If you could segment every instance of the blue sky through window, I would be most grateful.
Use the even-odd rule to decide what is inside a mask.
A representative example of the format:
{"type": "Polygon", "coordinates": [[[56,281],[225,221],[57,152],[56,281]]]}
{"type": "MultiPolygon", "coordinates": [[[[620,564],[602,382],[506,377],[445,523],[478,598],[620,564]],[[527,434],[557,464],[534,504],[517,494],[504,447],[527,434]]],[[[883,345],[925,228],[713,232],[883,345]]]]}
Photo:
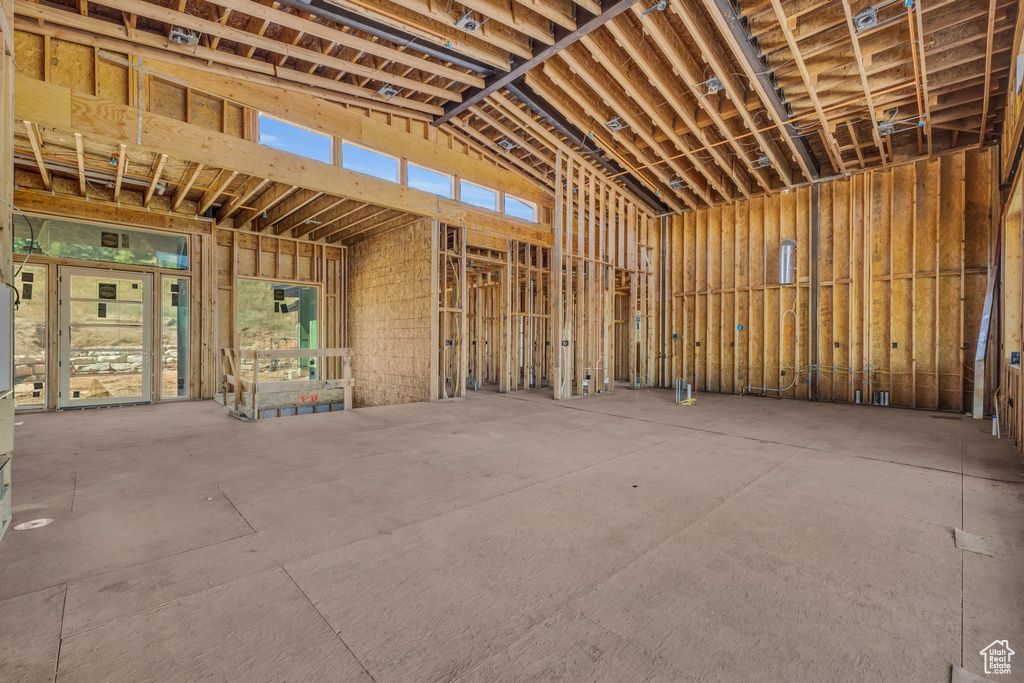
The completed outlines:
{"type": "Polygon", "coordinates": [[[373,152],[343,141],[342,148],[342,166],[347,169],[393,182],[398,182],[399,178],[398,165],[398,159],[373,152]]]}
{"type": "Polygon", "coordinates": [[[530,221],[536,221],[534,206],[509,195],[505,195],[504,202],[504,213],[510,216],[530,221]]]}
{"type": "Polygon", "coordinates": [[[465,203],[492,210],[497,210],[497,192],[473,184],[466,181],[460,181],[460,200],[465,203]]]}
{"type": "Polygon", "coordinates": [[[259,123],[260,143],[273,148],[297,154],[308,158],[327,163],[331,163],[331,138],[327,136],[265,116],[260,114],[259,123]]]}
{"type": "Polygon", "coordinates": [[[423,168],[410,163],[407,167],[407,178],[409,187],[421,190],[445,197],[452,198],[453,177],[423,168]]]}

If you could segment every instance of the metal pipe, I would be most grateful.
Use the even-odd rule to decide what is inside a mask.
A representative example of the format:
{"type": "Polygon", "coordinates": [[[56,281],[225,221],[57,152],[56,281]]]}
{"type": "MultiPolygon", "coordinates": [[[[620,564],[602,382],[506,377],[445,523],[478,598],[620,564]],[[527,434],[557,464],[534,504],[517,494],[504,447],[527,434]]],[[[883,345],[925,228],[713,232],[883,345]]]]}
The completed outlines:
{"type": "MultiPolygon", "coordinates": [[[[755,387],[748,385],[741,390],[741,395],[752,390],[782,392],[788,390],[794,386],[797,378],[800,374],[796,368],[793,368],[794,373],[793,380],[790,385],[784,388],[759,387],[755,387]]],[[[795,321],[796,319],[796,315],[795,310],[789,309],[782,313],[782,320],[784,321],[786,314],[792,313],[794,316],[795,321]]]]}
{"type": "Polygon", "coordinates": [[[779,273],[780,285],[791,285],[796,283],[796,241],[791,238],[786,238],[780,243],[779,273]]]}

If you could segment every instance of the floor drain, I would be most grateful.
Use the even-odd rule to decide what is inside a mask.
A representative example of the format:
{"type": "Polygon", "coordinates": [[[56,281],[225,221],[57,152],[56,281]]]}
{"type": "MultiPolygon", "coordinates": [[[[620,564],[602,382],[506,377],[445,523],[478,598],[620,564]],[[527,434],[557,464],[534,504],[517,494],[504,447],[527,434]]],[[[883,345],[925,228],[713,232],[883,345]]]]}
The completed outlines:
{"type": "Polygon", "coordinates": [[[55,520],[51,518],[43,518],[21,523],[14,526],[15,531],[29,530],[36,529],[48,525],[55,520]]]}

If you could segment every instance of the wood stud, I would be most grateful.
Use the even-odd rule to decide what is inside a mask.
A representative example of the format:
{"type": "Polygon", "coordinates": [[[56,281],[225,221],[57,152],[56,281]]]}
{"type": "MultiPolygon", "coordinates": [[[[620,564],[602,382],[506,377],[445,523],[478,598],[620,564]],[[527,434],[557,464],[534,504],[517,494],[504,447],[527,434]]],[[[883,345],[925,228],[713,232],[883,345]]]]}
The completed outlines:
{"type": "Polygon", "coordinates": [[[819,221],[811,221],[812,187],[686,214],[673,220],[670,236],[669,274],[674,287],[668,334],[671,374],[702,391],[762,394],[852,403],[859,389],[863,403],[871,403],[876,390],[890,392],[890,405],[956,411],[970,410],[973,375],[972,361],[988,273],[987,258],[991,224],[986,208],[995,184],[995,153],[988,150],[961,152],[819,184],[819,221]],[[779,248],[785,238],[797,239],[798,266],[795,285],[780,285],[779,248]]]}

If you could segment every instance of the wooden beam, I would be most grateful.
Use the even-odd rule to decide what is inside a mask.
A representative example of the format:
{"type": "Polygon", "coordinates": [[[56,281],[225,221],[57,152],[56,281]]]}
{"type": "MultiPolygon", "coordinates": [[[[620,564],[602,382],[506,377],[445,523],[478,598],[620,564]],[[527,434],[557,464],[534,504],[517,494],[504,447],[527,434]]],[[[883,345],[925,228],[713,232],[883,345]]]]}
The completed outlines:
{"type": "Polygon", "coordinates": [[[87,185],[85,172],[84,151],[84,137],[79,133],[75,133],[76,153],[76,157],[78,169],[78,177],[81,197],[87,197],[87,185]]]}
{"type": "Polygon", "coordinates": [[[981,117],[979,141],[978,146],[980,147],[984,145],[988,126],[988,115],[991,97],[990,87],[994,29],[996,0],[990,0],[989,5],[988,20],[986,34],[985,61],[984,75],[983,104],[981,117]]]}
{"type": "MultiPolygon", "coordinates": [[[[514,12],[515,3],[501,4],[487,0],[460,0],[459,4],[507,27],[519,32],[540,43],[549,45],[554,42],[554,35],[549,28],[545,28],[530,20],[521,13],[514,12]]],[[[530,10],[534,6],[527,6],[530,10]]]]}
{"type": "MultiPolygon", "coordinates": [[[[508,152],[503,156],[506,163],[512,163],[545,185],[549,186],[547,174],[523,159],[508,152]]],[[[496,143],[488,138],[479,130],[470,126],[468,122],[459,118],[454,118],[447,125],[453,126],[458,130],[486,145],[496,145],[496,143]]],[[[475,119],[483,122],[487,125],[491,125],[496,130],[502,130],[496,126],[500,124],[475,107],[473,111],[475,119]]],[[[533,150],[532,154],[536,156],[536,150],[520,137],[506,135],[509,139],[514,140],[525,149],[533,150]]]]}
{"type": "MultiPolygon", "coordinates": [[[[510,162],[521,170],[507,169],[528,180],[532,186],[550,189],[550,180],[543,169],[509,152],[493,150],[496,143],[481,131],[469,125],[464,119],[454,118],[448,124],[444,124],[438,129],[448,133],[471,149],[487,158],[495,161],[496,166],[503,167],[505,163],[510,162]],[[540,181],[540,186],[534,181],[540,181]]],[[[513,191],[509,194],[518,194],[513,191]]]]}
{"type": "Polygon", "coordinates": [[[872,135],[880,155],[883,168],[888,166],[886,150],[879,135],[877,117],[873,101],[871,89],[865,69],[864,61],[853,20],[853,16],[849,0],[841,0],[846,17],[848,30],[852,39],[852,44],[872,127],[872,135]]]}
{"type": "Polygon", "coordinates": [[[350,237],[358,234],[364,230],[372,228],[374,219],[391,212],[392,210],[385,208],[369,205],[365,214],[356,220],[343,226],[330,235],[327,239],[328,242],[333,243],[339,242],[346,237],[350,237]],[[353,230],[360,226],[367,226],[360,230],[353,230]]]}
{"type": "Polygon", "coordinates": [[[788,20],[780,0],[770,0],[779,23],[780,29],[789,46],[791,55],[798,69],[809,97],[822,127],[822,133],[827,144],[825,146],[830,155],[834,171],[846,174],[846,167],[835,139],[834,132],[823,110],[815,88],[815,78],[809,73],[798,45],[793,33],[788,26],[788,20]]]}
{"type": "Polygon", "coordinates": [[[299,189],[269,210],[265,210],[264,215],[256,218],[253,222],[252,230],[259,232],[264,232],[322,195],[324,193],[306,189],[299,189]]]}
{"type": "Polygon", "coordinates": [[[196,163],[192,165],[191,170],[187,170],[183,176],[173,197],[171,205],[171,210],[176,211],[186,197],[187,194],[204,168],[204,164],[200,163],[196,163]]]}
{"type": "Polygon", "coordinates": [[[341,241],[342,246],[349,246],[355,243],[382,233],[392,230],[399,230],[424,219],[423,217],[417,216],[410,217],[408,214],[401,214],[377,224],[366,230],[362,230],[356,235],[348,236],[344,237],[341,241]]]}
{"type": "Polygon", "coordinates": [[[119,144],[117,159],[117,163],[115,185],[113,191],[113,197],[114,201],[119,201],[123,180],[123,176],[127,165],[128,157],[126,144],[119,144]]]}
{"type": "Polygon", "coordinates": [[[364,203],[349,199],[345,199],[339,205],[320,216],[320,224],[304,223],[297,225],[293,230],[294,237],[300,238],[316,231],[325,231],[332,225],[354,213],[365,206],[364,203]]]}
{"type": "Polygon", "coordinates": [[[147,60],[149,67],[170,78],[177,78],[200,90],[220,96],[289,121],[353,143],[364,145],[378,152],[405,158],[412,162],[452,175],[458,175],[474,182],[542,204],[551,205],[551,193],[487,160],[474,158],[449,147],[446,142],[431,135],[431,139],[425,139],[423,134],[399,129],[376,117],[371,118],[306,93],[290,93],[284,97],[277,88],[262,87],[219,73],[152,60],[147,60]]]}
{"type": "MultiPolygon", "coordinates": [[[[632,115],[622,112],[622,117],[631,127],[626,134],[615,136],[613,143],[604,142],[597,131],[591,130],[591,139],[598,141],[602,149],[613,150],[617,145],[627,150],[638,160],[637,164],[629,163],[619,154],[623,164],[632,170],[642,165],[662,183],[662,188],[667,188],[673,177],[661,167],[666,163],[663,157],[657,157],[657,149],[652,137],[632,115]],[[631,138],[634,132],[652,148],[651,154],[656,156],[653,160],[646,157],[633,143],[631,138]]],[[[677,164],[672,170],[687,178],[690,183],[698,186],[689,188],[694,196],[686,193],[659,195],[674,211],[681,211],[683,202],[690,208],[697,209],[697,200],[710,204],[714,201],[708,193],[710,188],[694,180],[695,174],[679,173],[679,168],[677,164]],[[682,203],[677,200],[677,196],[682,198],[682,203]]],[[[556,65],[557,59],[544,64],[543,74],[551,79],[570,99],[584,104],[590,117],[595,114],[595,104],[581,91],[575,85],[572,79],[561,73],[556,65]]],[[[537,88],[543,87],[532,73],[527,80],[537,88]]],[[[597,91],[598,97],[602,97],[602,93],[597,91]]]]}
{"type": "Polygon", "coordinates": [[[247,32],[148,2],[137,0],[103,0],[102,4],[115,9],[132,12],[144,11],[147,18],[211,35],[219,35],[223,39],[301,60],[316,63],[347,73],[368,78],[424,93],[443,100],[459,101],[461,97],[456,92],[399,75],[387,74],[370,67],[284,43],[247,32]]]}
{"type": "Polygon", "coordinates": [[[418,0],[416,12],[422,17],[403,17],[391,11],[394,7],[386,0],[382,3],[364,0],[278,0],[279,4],[340,24],[346,30],[363,32],[375,39],[382,40],[434,57],[453,66],[470,68],[487,76],[491,67],[508,68],[508,56],[501,54],[503,50],[526,57],[531,55],[528,44],[488,31],[485,38],[451,31],[452,16],[435,3],[418,0]],[[372,17],[366,10],[373,11],[372,17]]]}
{"type": "MultiPolygon", "coordinates": [[[[460,69],[454,68],[426,59],[423,55],[393,48],[383,43],[361,38],[351,33],[283,11],[281,6],[267,6],[251,0],[206,0],[215,5],[265,20],[277,25],[295,30],[300,35],[304,33],[362,53],[376,56],[402,65],[457,82],[479,87],[483,85],[483,78],[460,69]]],[[[219,38],[227,37],[223,34],[213,34],[219,38]]]]}
{"type": "Polygon", "coordinates": [[[258,217],[263,215],[273,207],[297,190],[297,186],[279,183],[275,183],[256,199],[252,208],[244,210],[237,215],[234,220],[234,228],[239,229],[247,229],[250,223],[258,217]]]}
{"type": "Polygon", "coordinates": [[[388,102],[378,98],[375,89],[360,87],[344,82],[291,69],[201,46],[189,49],[169,42],[163,36],[137,31],[129,36],[123,26],[38,4],[15,0],[16,13],[15,28],[26,32],[53,36],[118,52],[130,52],[169,62],[180,60],[199,67],[197,60],[204,61],[212,71],[220,71],[230,76],[253,82],[321,96],[327,99],[386,112],[409,112],[421,118],[442,113],[443,109],[439,106],[397,95],[388,102]]]}
{"type": "MultiPolygon", "coordinates": [[[[626,86],[633,101],[640,105],[655,126],[661,129],[692,165],[692,169],[710,186],[714,188],[725,200],[733,199],[732,188],[725,185],[725,178],[730,178],[735,186],[745,196],[749,197],[749,187],[743,175],[735,176],[727,171],[727,165],[717,169],[708,167],[700,157],[692,153],[690,145],[682,136],[675,135],[674,123],[664,111],[660,101],[663,96],[655,87],[654,92],[657,102],[651,99],[651,91],[642,84],[631,82],[624,71],[616,64],[627,61],[622,55],[614,55],[594,39],[592,35],[587,35],[581,41],[593,57],[613,78],[614,82],[626,86]]],[[[681,168],[678,164],[667,160],[675,156],[654,138],[652,148],[676,170],[680,177],[686,177],[687,170],[681,168]]],[[[613,104],[617,111],[626,111],[623,101],[610,101],[606,99],[607,104],[613,104]]],[[[572,53],[567,50],[559,55],[564,59],[572,53]]],[[[601,84],[603,78],[595,73],[597,84],[601,84]]],[[[712,159],[720,151],[716,148],[712,154],[712,159]]],[[[615,91],[609,91],[609,95],[615,95],[615,91]]],[[[589,83],[591,79],[584,77],[589,83]]],[[[577,62],[581,68],[585,67],[577,62]]]]}
{"type": "MultiPolygon", "coordinates": [[[[555,149],[570,150],[589,159],[593,166],[602,170],[597,172],[613,176],[641,203],[650,208],[653,213],[660,213],[670,210],[646,177],[632,175],[631,170],[619,164],[615,157],[599,146],[558,108],[552,105],[542,89],[535,90],[527,83],[528,77],[506,86],[506,91],[522,103],[530,113],[519,112],[519,105],[510,102],[511,108],[526,119],[528,128],[538,136],[548,135],[554,141],[551,146],[555,149]],[[551,126],[556,134],[566,137],[564,141],[548,133],[546,125],[551,126]]],[[[490,97],[495,101],[508,98],[504,93],[496,93],[490,97]]]]}
{"type": "MultiPolygon", "coordinates": [[[[449,8],[432,0],[393,0],[382,7],[378,2],[359,0],[333,0],[326,2],[319,0],[312,0],[308,3],[323,17],[334,4],[343,8],[350,14],[359,17],[367,15],[367,10],[372,11],[374,20],[417,35],[420,41],[435,42],[440,37],[445,45],[451,43],[452,49],[485,61],[496,68],[507,68],[507,58],[503,65],[496,54],[483,52],[483,46],[495,48],[526,59],[532,56],[528,38],[511,32],[491,31],[485,28],[477,32],[466,32],[454,24],[455,17],[449,8]],[[411,17],[403,10],[402,17],[392,11],[395,7],[414,13],[411,17]]],[[[294,4],[294,0],[282,0],[287,4],[294,4]]],[[[332,18],[338,17],[336,12],[329,12],[332,18]]],[[[344,16],[336,20],[347,23],[344,16]]]]}
{"type": "Polygon", "coordinates": [[[29,121],[23,121],[32,150],[45,188],[48,190],[52,190],[52,184],[50,174],[46,166],[42,151],[42,143],[39,131],[37,125],[29,121]]]}
{"type": "MultiPolygon", "coordinates": [[[[522,110],[504,93],[496,93],[487,101],[490,105],[510,119],[516,121],[535,135],[557,153],[560,152],[567,156],[576,152],[572,147],[553,133],[537,123],[530,115],[522,110]]],[[[642,194],[637,192],[637,188],[646,190],[634,176],[627,175],[619,178],[620,182],[625,179],[632,180],[632,183],[622,183],[626,186],[621,190],[640,205],[650,206],[651,202],[645,195],[649,193],[642,194]]],[[[597,166],[587,161],[584,166],[594,174],[601,175],[602,171],[598,170],[597,166]]],[[[559,194],[557,180],[554,185],[556,199],[559,194]]],[[[589,154],[588,158],[595,158],[589,154]]]]}
{"type": "MultiPolygon", "coordinates": [[[[724,52],[718,42],[710,40],[711,27],[698,18],[690,5],[680,3],[670,5],[674,14],[680,19],[693,42],[701,61],[706,61],[722,84],[725,96],[729,99],[745,127],[752,135],[784,184],[791,185],[793,180],[790,160],[783,155],[779,146],[762,132],[746,102],[749,90],[747,86],[737,81],[731,64],[724,61],[720,55],[724,52]]],[[[678,39],[665,46],[665,52],[674,68],[687,74],[691,89],[704,80],[703,73],[694,71],[694,67],[699,68],[699,64],[694,57],[694,66],[687,65],[679,56],[682,40],[678,39]]],[[[731,144],[736,145],[736,134],[729,131],[725,125],[719,108],[723,102],[714,103],[709,97],[697,97],[704,109],[709,111],[711,121],[719,125],[720,133],[731,140],[731,144]]],[[[650,20],[645,22],[645,27],[667,22],[662,18],[651,15],[650,20]]],[[[741,153],[740,157],[746,159],[746,155],[741,153]]]]}
{"type": "Polygon", "coordinates": [[[148,211],[140,206],[132,206],[96,198],[85,198],[67,194],[56,194],[46,191],[21,188],[14,191],[15,203],[26,212],[39,212],[83,220],[91,219],[118,224],[132,224],[166,230],[188,232],[198,234],[211,234],[213,222],[208,219],[197,219],[190,215],[172,214],[162,211],[148,211]]]}
{"type": "MultiPolygon", "coordinates": [[[[765,110],[783,135],[785,141],[792,151],[805,176],[809,180],[820,177],[819,163],[806,140],[787,124],[789,115],[783,102],[776,92],[764,64],[751,44],[741,19],[734,9],[731,0],[704,0],[704,5],[739,64],[747,79],[762,102],[766,105],[765,110]]],[[[716,73],[720,78],[722,73],[716,73]]]]}
{"type": "Polygon", "coordinates": [[[927,142],[927,150],[929,157],[933,157],[933,141],[931,115],[931,107],[929,89],[929,77],[924,42],[923,19],[923,13],[920,8],[911,7],[907,9],[911,14],[916,29],[915,38],[915,45],[912,45],[912,49],[917,49],[920,63],[920,76],[921,80],[920,93],[924,109],[923,114],[926,122],[925,131],[927,142]]]}
{"type": "MultiPolygon", "coordinates": [[[[137,145],[135,132],[139,113],[136,108],[76,92],[62,86],[51,85],[57,95],[47,106],[14,98],[18,120],[31,120],[40,125],[52,126],[55,121],[70,121],[69,128],[102,143],[127,144],[133,153],[150,154],[178,150],[175,155],[178,159],[243,174],[259,174],[272,181],[292,187],[301,187],[329,194],[343,194],[349,198],[417,215],[432,216],[437,207],[453,222],[465,221],[483,226],[499,224],[502,230],[514,234],[543,234],[544,230],[535,223],[523,221],[438,196],[431,193],[370,176],[334,165],[320,162],[227,134],[209,130],[146,111],[142,113],[145,145],[137,145]]],[[[17,87],[30,88],[39,81],[21,76],[17,81],[17,87]]]]}
{"type": "Polygon", "coordinates": [[[515,64],[509,72],[498,72],[487,78],[484,86],[480,88],[472,88],[464,92],[462,102],[453,102],[445,105],[443,114],[431,123],[436,126],[446,122],[510,83],[524,76],[531,70],[589,33],[603,25],[631,7],[638,0],[603,0],[601,14],[592,15],[581,8],[578,13],[586,17],[576,30],[568,33],[556,32],[556,42],[537,53],[530,59],[515,64]]]}
{"type": "Polygon", "coordinates": [[[222,170],[202,197],[198,205],[197,214],[202,215],[215,203],[238,174],[238,171],[234,171],[222,170]]]}
{"type": "Polygon", "coordinates": [[[251,199],[251,197],[265,187],[270,181],[263,178],[253,176],[247,179],[237,191],[237,195],[220,207],[216,214],[216,220],[220,222],[224,221],[251,199]]]}
{"type": "MultiPolygon", "coordinates": [[[[717,147],[709,148],[710,153],[723,171],[731,175],[744,195],[749,197],[751,188],[745,172],[751,167],[747,149],[732,139],[732,133],[709,98],[696,95],[696,89],[700,82],[695,73],[680,59],[677,49],[679,41],[668,38],[667,27],[662,26],[663,17],[652,14],[644,18],[640,6],[634,5],[633,11],[645,32],[649,34],[666,60],[690,89],[691,95],[716,124],[722,137],[731,140],[730,145],[737,157],[747,165],[740,173],[717,147]]],[[[698,124],[680,93],[684,92],[656,58],[654,54],[644,51],[644,43],[635,31],[626,14],[605,25],[616,41],[667,101],[675,115],[679,118],[701,146],[708,147],[710,140],[698,124]]],[[[750,172],[766,191],[771,189],[770,181],[763,169],[750,172]]]]}
{"type": "Polygon", "coordinates": [[[160,154],[151,172],[152,178],[144,197],[143,206],[148,207],[155,191],[160,180],[163,168],[169,155],[164,154],[160,154]]]}
{"type": "Polygon", "coordinates": [[[326,213],[345,202],[344,198],[331,195],[324,195],[278,222],[274,227],[274,232],[279,235],[287,233],[301,224],[318,225],[324,222],[316,220],[326,213]]]}
{"type": "Polygon", "coordinates": [[[346,210],[343,216],[334,221],[329,225],[325,224],[316,230],[311,234],[310,239],[317,240],[327,240],[338,233],[346,230],[350,227],[361,222],[370,216],[379,215],[389,209],[370,204],[362,204],[362,205],[352,208],[346,210]],[[341,221],[344,221],[342,225],[338,225],[341,221]]]}

